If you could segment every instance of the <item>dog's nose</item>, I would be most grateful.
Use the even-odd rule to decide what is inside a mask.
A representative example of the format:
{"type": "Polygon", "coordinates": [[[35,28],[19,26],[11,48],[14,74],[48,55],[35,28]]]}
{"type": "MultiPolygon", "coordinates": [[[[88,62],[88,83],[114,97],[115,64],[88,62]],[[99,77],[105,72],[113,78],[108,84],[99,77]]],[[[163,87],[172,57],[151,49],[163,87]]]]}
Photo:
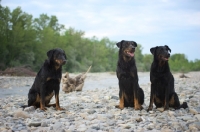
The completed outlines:
{"type": "Polygon", "coordinates": [[[63,60],[63,64],[65,64],[67,60],[63,60]]]}

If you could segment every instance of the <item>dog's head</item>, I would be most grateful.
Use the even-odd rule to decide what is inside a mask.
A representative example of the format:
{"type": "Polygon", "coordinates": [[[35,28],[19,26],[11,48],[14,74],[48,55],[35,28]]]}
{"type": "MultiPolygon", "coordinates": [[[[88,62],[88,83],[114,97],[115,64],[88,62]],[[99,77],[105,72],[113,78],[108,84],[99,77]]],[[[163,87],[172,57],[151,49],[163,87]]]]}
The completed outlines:
{"type": "Polygon", "coordinates": [[[65,52],[63,52],[65,51],[59,48],[57,48],[55,49],[49,50],[47,53],[48,58],[51,63],[52,61],[55,65],[60,67],[61,66],[65,64],[67,59],[66,56],[65,52]]]}
{"type": "Polygon", "coordinates": [[[129,41],[121,40],[123,41],[119,42],[116,44],[119,49],[120,49],[120,53],[125,57],[132,58],[134,57],[135,47],[137,47],[137,43],[133,41],[129,41]]]}
{"type": "Polygon", "coordinates": [[[165,62],[166,60],[167,62],[170,56],[170,53],[168,53],[172,51],[171,50],[167,45],[163,46],[159,46],[153,47],[150,49],[150,52],[154,55],[154,59],[158,60],[159,61],[164,61],[165,62]]]}

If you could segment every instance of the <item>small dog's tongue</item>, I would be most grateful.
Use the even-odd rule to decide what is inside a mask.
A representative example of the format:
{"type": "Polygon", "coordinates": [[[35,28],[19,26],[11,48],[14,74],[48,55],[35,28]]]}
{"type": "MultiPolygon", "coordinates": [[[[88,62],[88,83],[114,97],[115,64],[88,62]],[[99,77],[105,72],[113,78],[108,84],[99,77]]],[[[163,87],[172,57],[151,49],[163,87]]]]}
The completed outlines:
{"type": "Polygon", "coordinates": [[[132,57],[134,56],[134,53],[130,52],[127,53],[132,57]]]}

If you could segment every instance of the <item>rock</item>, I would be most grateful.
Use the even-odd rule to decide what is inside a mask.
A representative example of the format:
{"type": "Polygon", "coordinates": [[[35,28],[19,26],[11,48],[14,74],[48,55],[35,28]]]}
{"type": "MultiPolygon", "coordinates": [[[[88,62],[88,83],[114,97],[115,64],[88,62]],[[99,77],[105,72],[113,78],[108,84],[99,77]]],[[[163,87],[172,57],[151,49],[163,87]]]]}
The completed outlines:
{"type": "Polygon", "coordinates": [[[189,111],[190,113],[195,115],[198,114],[198,111],[194,109],[190,108],[192,109],[189,109],[189,111]]]}
{"type": "Polygon", "coordinates": [[[83,125],[79,125],[77,131],[79,132],[83,132],[87,130],[87,128],[85,124],[81,124],[83,125]]]}
{"type": "Polygon", "coordinates": [[[128,124],[119,124],[119,126],[123,127],[125,129],[130,129],[132,127],[128,124]]]}
{"type": "Polygon", "coordinates": [[[119,100],[119,97],[117,96],[113,96],[115,95],[111,96],[111,99],[119,100]]]}
{"type": "Polygon", "coordinates": [[[139,117],[135,118],[136,121],[139,122],[143,121],[141,117],[139,117]]]}
{"type": "Polygon", "coordinates": [[[188,115],[180,117],[183,121],[186,121],[193,120],[193,117],[192,117],[188,115]]]}
{"type": "Polygon", "coordinates": [[[115,121],[109,120],[111,121],[107,121],[107,124],[110,126],[114,126],[115,125],[115,121]]]}
{"type": "Polygon", "coordinates": [[[26,112],[21,110],[17,110],[17,111],[13,113],[14,117],[18,118],[22,117],[20,118],[30,118],[30,115],[26,112]]]}
{"type": "Polygon", "coordinates": [[[159,108],[155,109],[161,112],[165,111],[164,110],[164,108],[159,108]]]}
{"type": "Polygon", "coordinates": [[[95,110],[90,110],[89,109],[88,114],[93,114],[97,111],[95,110]]]}
{"type": "Polygon", "coordinates": [[[193,122],[195,123],[191,123],[189,126],[190,129],[194,129],[197,128],[195,129],[200,130],[200,122],[193,122]]]}
{"type": "Polygon", "coordinates": [[[174,111],[170,111],[168,112],[170,116],[175,116],[176,113],[174,111]]]}
{"type": "Polygon", "coordinates": [[[41,127],[48,127],[48,124],[46,122],[42,122],[41,125],[41,127]]]}
{"type": "Polygon", "coordinates": [[[29,106],[31,107],[26,107],[24,110],[24,111],[29,112],[35,111],[35,110],[34,106],[29,106]]]}
{"type": "Polygon", "coordinates": [[[41,126],[41,122],[31,122],[27,125],[30,127],[32,126],[36,127],[41,126]]]}
{"type": "Polygon", "coordinates": [[[199,120],[197,121],[200,121],[200,114],[198,114],[193,117],[195,117],[199,120]]]}
{"type": "Polygon", "coordinates": [[[58,122],[56,122],[53,126],[53,130],[57,130],[61,128],[62,128],[62,123],[58,122]]]}

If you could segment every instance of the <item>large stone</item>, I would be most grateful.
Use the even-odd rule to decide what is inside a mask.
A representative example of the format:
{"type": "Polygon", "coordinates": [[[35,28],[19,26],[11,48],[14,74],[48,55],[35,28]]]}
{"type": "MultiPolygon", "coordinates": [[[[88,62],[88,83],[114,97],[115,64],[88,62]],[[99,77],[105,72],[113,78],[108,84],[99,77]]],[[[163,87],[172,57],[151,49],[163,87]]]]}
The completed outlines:
{"type": "Polygon", "coordinates": [[[27,112],[20,110],[18,110],[13,113],[14,117],[19,118],[30,118],[30,116],[27,112]]]}
{"type": "Polygon", "coordinates": [[[200,121],[200,114],[198,114],[193,117],[195,117],[199,120],[197,121],[200,121]]]}

